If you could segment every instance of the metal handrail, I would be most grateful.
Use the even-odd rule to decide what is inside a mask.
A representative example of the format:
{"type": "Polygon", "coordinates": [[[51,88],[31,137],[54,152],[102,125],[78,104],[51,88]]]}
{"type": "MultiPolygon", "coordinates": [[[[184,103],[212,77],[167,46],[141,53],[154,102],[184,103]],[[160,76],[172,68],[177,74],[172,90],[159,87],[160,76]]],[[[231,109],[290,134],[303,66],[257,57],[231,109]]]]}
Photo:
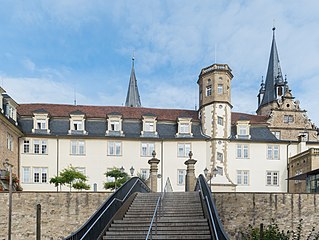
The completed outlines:
{"type": "Polygon", "coordinates": [[[216,240],[227,240],[229,239],[227,235],[224,230],[223,226],[218,215],[218,213],[215,205],[213,200],[212,199],[212,194],[210,189],[203,175],[200,175],[198,178],[195,189],[195,191],[199,191],[203,200],[203,201],[206,206],[208,213],[208,217],[212,235],[216,240]]]}
{"type": "Polygon", "coordinates": [[[128,198],[130,196],[135,192],[150,192],[150,190],[145,184],[142,180],[137,177],[133,177],[125,183],[107,199],[95,213],[90,217],[88,221],[79,228],[76,232],[64,239],[67,240],[85,240],[98,239],[104,231],[106,226],[118,210],[128,198]],[[128,188],[127,192],[124,190],[128,188]]]}
{"type": "Polygon", "coordinates": [[[163,212],[163,200],[166,192],[172,191],[173,190],[171,186],[171,184],[169,178],[167,178],[163,192],[162,191],[161,196],[158,197],[156,207],[155,207],[151,222],[149,227],[147,235],[145,239],[146,240],[150,239],[148,238],[152,239],[152,230],[154,222],[155,219],[155,233],[157,236],[157,220],[158,212],[160,212],[160,217],[162,216],[163,212]]]}

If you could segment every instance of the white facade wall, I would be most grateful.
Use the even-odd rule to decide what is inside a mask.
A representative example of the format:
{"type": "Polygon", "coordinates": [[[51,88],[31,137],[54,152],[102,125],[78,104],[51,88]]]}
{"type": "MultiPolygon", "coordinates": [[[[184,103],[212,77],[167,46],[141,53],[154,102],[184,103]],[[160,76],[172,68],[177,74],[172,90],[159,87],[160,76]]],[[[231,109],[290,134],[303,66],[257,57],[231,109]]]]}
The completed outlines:
{"type": "MultiPolygon", "coordinates": [[[[22,188],[26,191],[52,191],[56,190],[53,184],[48,183],[51,178],[57,175],[60,171],[69,166],[85,168],[85,172],[89,179],[88,183],[93,191],[93,185],[97,184],[97,191],[103,191],[103,184],[106,180],[104,173],[109,169],[115,167],[120,168],[123,166],[126,172],[130,175],[129,169],[133,166],[135,170],[134,175],[136,176],[143,169],[149,169],[148,161],[153,156],[141,157],[141,142],[151,142],[155,143],[156,158],[161,160],[158,167],[158,173],[162,174],[162,179],[158,179],[158,189],[160,192],[162,185],[164,186],[167,178],[169,178],[174,191],[184,191],[185,184],[178,185],[178,178],[177,169],[186,170],[186,166],[184,163],[189,157],[178,157],[178,143],[184,143],[191,144],[191,149],[193,152],[193,158],[197,160],[196,166],[196,175],[201,174],[209,161],[207,153],[207,141],[191,141],[182,139],[174,141],[163,141],[148,139],[144,141],[123,139],[102,139],[54,138],[47,138],[47,154],[23,153],[23,143],[24,139],[21,139],[20,144],[21,149],[20,154],[21,168],[20,172],[22,188]],[[33,182],[33,168],[47,168],[48,179],[47,183],[24,183],[24,178],[23,167],[31,167],[31,182],[33,182]],[[71,140],[83,140],[85,143],[85,154],[81,155],[71,155],[71,140]],[[108,142],[115,141],[122,143],[121,152],[121,156],[108,156],[108,142]]],[[[26,138],[31,142],[36,138],[26,138]]],[[[67,186],[62,188],[62,190],[68,190],[67,186]]]]}

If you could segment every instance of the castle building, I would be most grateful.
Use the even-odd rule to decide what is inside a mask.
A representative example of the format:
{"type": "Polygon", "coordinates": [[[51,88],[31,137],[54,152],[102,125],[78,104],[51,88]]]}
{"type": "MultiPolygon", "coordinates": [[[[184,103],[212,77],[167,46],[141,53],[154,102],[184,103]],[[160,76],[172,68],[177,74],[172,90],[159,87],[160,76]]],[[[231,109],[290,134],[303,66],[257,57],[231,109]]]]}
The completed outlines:
{"type": "Polygon", "coordinates": [[[131,73],[125,106],[98,106],[51,104],[21,104],[17,106],[18,116],[18,128],[22,130],[24,136],[19,138],[19,165],[21,182],[24,190],[56,191],[54,185],[49,184],[49,179],[58,175],[61,170],[71,165],[88,176],[92,190],[103,191],[103,183],[108,180],[103,174],[113,167],[124,168],[126,172],[134,168],[134,175],[149,176],[149,160],[154,149],[159,160],[159,172],[162,177],[158,179],[159,190],[163,190],[163,182],[169,179],[174,191],[184,191],[185,185],[186,167],[184,163],[188,158],[189,151],[192,151],[196,160],[195,171],[196,175],[203,174],[206,168],[209,172],[207,178],[214,191],[271,192],[302,191],[296,185],[299,181],[287,179],[300,174],[300,170],[292,167],[288,161],[295,161],[294,156],[319,147],[318,132],[315,126],[300,107],[300,103],[294,99],[287,80],[282,74],[275,38],[275,29],[273,29],[273,37],[265,84],[263,80],[257,97],[258,102],[257,115],[232,111],[231,93],[232,71],[228,65],[215,63],[201,70],[197,81],[199,92],[199,110],[161,109],[142,107],[138,90],[133,58],[131,73]]]}

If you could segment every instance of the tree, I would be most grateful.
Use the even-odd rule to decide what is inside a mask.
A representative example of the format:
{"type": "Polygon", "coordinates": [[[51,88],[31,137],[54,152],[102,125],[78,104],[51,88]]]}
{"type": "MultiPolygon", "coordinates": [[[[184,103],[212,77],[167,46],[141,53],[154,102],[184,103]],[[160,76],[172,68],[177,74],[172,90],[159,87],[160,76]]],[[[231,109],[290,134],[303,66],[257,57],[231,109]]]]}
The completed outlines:
{"type": "Polygon", "coordinates": [[[119,169],[115,167],[114,168],[107,172],[105,174],[106,177],[109,177],[114,179],[114,181],[105,182],[104,184],[104,188],[106,189],[115,190],[125,183],[129,178],[128,174],[126,172],[122,171],[119,169]]]}
{"type": "Polygon", "coordinates": [[[75,169],[74,167],[70,166],[69,167],[64,169],[61,171],[59,176],[56,176],[50,179],[50,183],[53,184],[55,184],[56,187],[64,185],[68,185],[70,189],[70,192],[72,187],[75,189],[80,190],[84,190],[82,189],[89,190],[90,188],[90,186],[86,183],[87,179],[87,177],[83,174],[75,169]]]}

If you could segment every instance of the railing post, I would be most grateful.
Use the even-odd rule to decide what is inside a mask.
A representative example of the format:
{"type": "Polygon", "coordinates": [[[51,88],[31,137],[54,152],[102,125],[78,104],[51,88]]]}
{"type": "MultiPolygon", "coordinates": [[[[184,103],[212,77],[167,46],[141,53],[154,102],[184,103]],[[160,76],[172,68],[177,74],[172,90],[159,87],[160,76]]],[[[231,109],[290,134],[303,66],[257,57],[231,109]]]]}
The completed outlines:
{"type": "Polygon", "coordinates": [[[185,190],[186,192],[190,191],[194,191],[196,182],[195,171],[195,165],[197,161],[197,160],[192,159],[193,154],[190,150],[189,155],[189,159],[183,163],[186,165],[187,165],[186,181],[185,190]]]}
{"type": "Polygon", "coordinates": [[[37,204],[36,215],[36,240],[41,240],[41,204],[37,204]]]}
{"type": "Polygon", "coordinates": [[[150,188],[152,192],[157,192],[157,180],[158,164],[160,161],[159,159],[155,158],[157,152],[153,151],[152,156],[154,157],[147,162],[150,164],[150,188]]]}
{"type": "Polygon", "coordinates": [[[264,239],[263,234],[263,223],[261,223],[260,226],[260,240],[263,240],[264,239]]]}

